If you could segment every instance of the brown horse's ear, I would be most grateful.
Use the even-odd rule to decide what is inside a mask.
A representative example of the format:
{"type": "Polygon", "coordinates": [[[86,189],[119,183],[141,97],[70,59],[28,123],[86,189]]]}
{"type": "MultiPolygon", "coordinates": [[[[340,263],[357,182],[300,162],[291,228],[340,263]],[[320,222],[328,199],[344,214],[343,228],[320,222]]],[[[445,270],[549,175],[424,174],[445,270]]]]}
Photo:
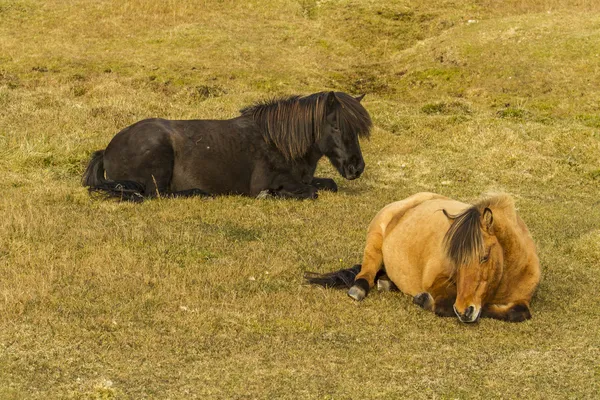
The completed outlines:
{"type": "Polygon", "coordinates": [[[493,231],[493,215],[492,210],[486,207],[483,212],[481,219],[481,223],[483,228],[487,233],[491,234],[493,231]]]}
{"type": "Polygon", "coordinates": [[[356,99],[358,102],[362,102],[361,101],[365,96],[367,94],[362,94],[362,95],[355,97],[355,101],[356,99]]]}

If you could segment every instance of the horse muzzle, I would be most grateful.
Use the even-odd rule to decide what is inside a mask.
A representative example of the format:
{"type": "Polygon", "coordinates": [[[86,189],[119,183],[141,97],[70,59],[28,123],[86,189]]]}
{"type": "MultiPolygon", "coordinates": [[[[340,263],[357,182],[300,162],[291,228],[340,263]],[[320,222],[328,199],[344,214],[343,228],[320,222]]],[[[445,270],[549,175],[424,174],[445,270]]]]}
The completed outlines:
{"type": "Polygon", "coordinates": [[[349,180],[352,180],[358,178],[362,173],[364,171],[365,165],[364,161],[361,160],[359,163],[355,164],[345,164],[342,169],[342,173],[343,177],[349,180]]]}
{"type": "Polygon", "coordinates": [[[479,319],[481,308],[473,305],[469,305],[462,313],[457,310],[456,306],[453,306],[455,313],[460,321],[464,323],[471,323],[475,322],[479,319]]]}

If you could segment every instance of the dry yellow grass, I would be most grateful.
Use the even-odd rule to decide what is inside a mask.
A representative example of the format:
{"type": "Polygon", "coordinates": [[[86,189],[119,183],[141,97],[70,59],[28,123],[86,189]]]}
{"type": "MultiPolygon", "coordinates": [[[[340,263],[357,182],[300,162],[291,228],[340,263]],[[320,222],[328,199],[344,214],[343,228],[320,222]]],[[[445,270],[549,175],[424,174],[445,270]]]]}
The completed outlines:
{"type": "MultiPolygon", "coordinates": [[[[375,1],[60,1],[0,0],[0,398],[333,398],[596,398],[600,390],[600,205],[598,196],[600,183],[600,7],[596,1],[375,1]],[[78,185],[90,152],[104,147],[118,130],[142,118],[231,118],[242,106],[271,96],[314,92],[329,89],[368,94],[364,101],[376,124],[372,139],[362,144],[367,168],[360,180],[348,182],[339,177],[340,193],[323,193],[316,202],[264,201],[242,198],[154,200],[138,205],[98,201],[78,185]],[[357,305],[340,292],[302,285],[302,271],[331,271],[359,262],[367,223],[383,205],[425,189],[469,201],[488,189],[511,192],[539,247],[544,277],[533,303],[533,320],[516,325],[486,319],[471,327],[424,312],[399,293],[374,293],[357,305]]],[[[334,170],[324,161],[318,174],[334,177],[334,170]]]]}

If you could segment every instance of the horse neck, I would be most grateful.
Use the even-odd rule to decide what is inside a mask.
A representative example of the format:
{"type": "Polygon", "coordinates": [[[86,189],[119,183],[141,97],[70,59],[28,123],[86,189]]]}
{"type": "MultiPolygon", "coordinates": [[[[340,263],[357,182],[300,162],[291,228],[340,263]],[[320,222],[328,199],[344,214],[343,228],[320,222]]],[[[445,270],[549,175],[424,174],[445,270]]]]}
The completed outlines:
{"type": "Polygon", "coordinates": [[[322,158],[323,154],[320,150],[317,144],[318,143],[314,143],[309,150],[304,158],[305,160],[311,167],[316,168],[318,161],[322,158]]]}
{"type": "Polygon", "coordinates": [[[298,178],[304,182],[309,184],[309,178],[311,181],[314,176],[318,162],[323,155],[315,144],[306,154],[306,155],[300,158],[293,161],[293,165],[292,169],[297,171],[299,176],[298,178]]]}
{"type": "Polygon", "coordinates": [[[305,121],[302,113],[294,118],[285,117],[285,111],[283,116],[268,109],[263,112],[256,112],[252,114],[243,114],[241,117],[250,119],[264,140],[281,154],[287,161],[291,161],[296,163],[307,162],[315,164],[322,155],[318,149],[316,141],[319,133],[315,131],[315,124],[311,121],[305,121]]]}

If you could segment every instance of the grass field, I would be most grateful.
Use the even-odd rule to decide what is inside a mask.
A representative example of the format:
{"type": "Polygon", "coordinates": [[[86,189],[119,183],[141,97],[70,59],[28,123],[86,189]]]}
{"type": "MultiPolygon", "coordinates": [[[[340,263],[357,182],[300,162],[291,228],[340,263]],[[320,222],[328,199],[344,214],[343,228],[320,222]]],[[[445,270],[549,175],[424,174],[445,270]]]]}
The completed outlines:
{"type": "Polygon", "coordinates": [[[462,398],[596,399],[600,392],[600,5],[596,0],[530,0],[240,1],[142,0],[66,1],[0,0],[0,399],[138,399],[143,398],[264,399],[447,399],[462,398]],[[158,199],[135,205],[91,198],[79,181],[91,152],[105,147],[118,130],[144,117],[232,119],[243,106],[274,96],[313,93],[324,89],[367,95],[363,102],[375,122],[371,140],[361,142],[367,167],[360,180],[344,181],[325,160],[317,174],[335,178],[341,188],[337,194],[324,193],[315,201],[257,200],[233,196],[214,199],[158,199]],[[383,205],[421,191],[433,191],[469,202],[490,189],[511,192],[538,246],[544,276],[532,304],[533,319],[518,325],[485,319],[470,327],[420,310],[403,294],[373,292],[363,303],[355,303],[342,292],[303,285],[302,275],[305,270],[327,272],[360,262],[368,222],[383,205]]]}

